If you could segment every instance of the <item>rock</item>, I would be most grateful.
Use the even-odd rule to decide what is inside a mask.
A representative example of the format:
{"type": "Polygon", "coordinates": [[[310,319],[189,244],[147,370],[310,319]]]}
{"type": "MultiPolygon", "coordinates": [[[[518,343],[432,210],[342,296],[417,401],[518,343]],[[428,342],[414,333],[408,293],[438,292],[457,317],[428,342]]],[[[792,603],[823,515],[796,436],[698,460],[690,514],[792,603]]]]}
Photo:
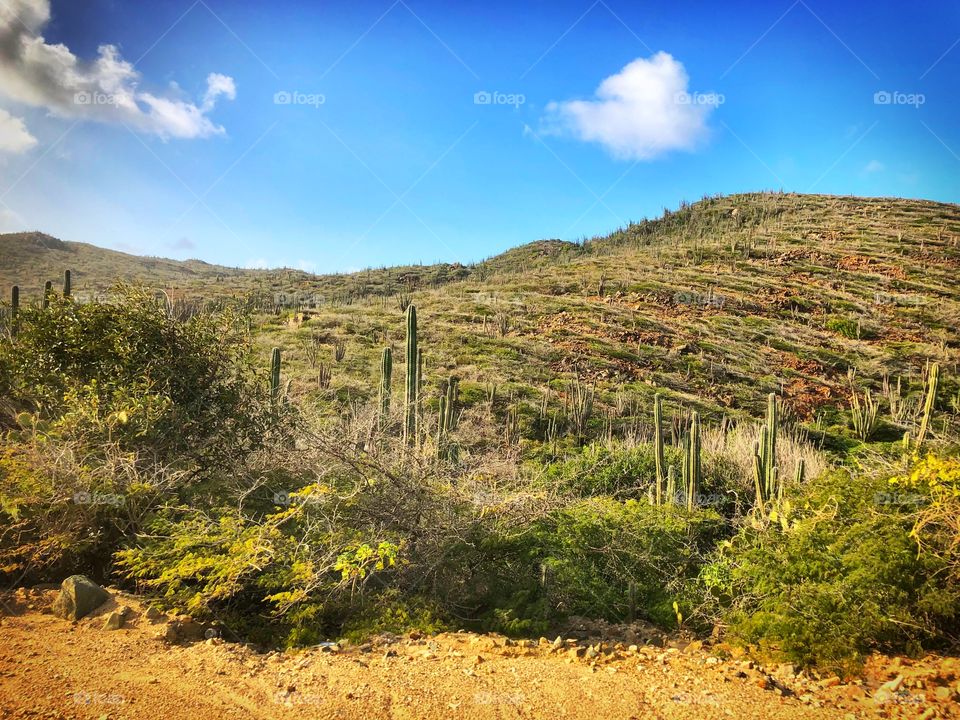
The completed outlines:
{"type": "Polygon", "coordinates": [[[946,702],[950,701],[953,697],[954,693],[949,687],[945,686],[940,686],[935,689],[934,694],[937,700],[941,702],[946,702]]]}
{"type": "Polygon", "coordinates": [[[82,575],[74,575],[65,579],[61,585],[60,592],[54,601],[51,610],[53,614],[64,619],[75,621],[84,617],[110,599],[110,594],[98,585],[82,575]]]}
{"type": "Polygon", "coordinates": [[[828,688],[835,687],[841,684],[841,680],[838,676],[834,675],[826,678],[820,681],[820,686],[825,689],[828,688]]]}
{"type": "Polygon", "coordinates": [[[152,622],[156,622],[165,619],[165,616],[160,610],[153,606],[149,606],[145,611],[145,615],[146,619],[152,622]]]}
{"type": "Polygon", "coordinates": [[[200,624],[195,622],[192,617],[184,615],[176,618],[168,622],[165,628],[159,635],[168,642],[193,641],[198,641],[204,638],[205,630],[200,624]]]}
{"type": "Polygon", "coordinates": [[[551,650],[559,650],[563,644],[563,640],[561,636],[557,636],[551,645],[551,650]]]}
{"type": "Polygon", "coordinates": [[[106,615],[103,627],[104,630],[118,630],[123,626],[125,613],[118,611],[113,611],[106,615]]]}

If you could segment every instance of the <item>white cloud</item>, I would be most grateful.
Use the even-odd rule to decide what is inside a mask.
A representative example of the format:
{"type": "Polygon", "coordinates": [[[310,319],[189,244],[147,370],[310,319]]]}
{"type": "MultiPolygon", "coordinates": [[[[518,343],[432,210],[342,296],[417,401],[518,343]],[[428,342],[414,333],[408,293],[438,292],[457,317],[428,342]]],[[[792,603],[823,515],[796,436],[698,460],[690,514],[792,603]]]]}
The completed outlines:
{"type": "Polygon", "coordinates": [[[36,107],[42,107],[61,117],[123,123],[141,132],[154,134],[164,138],[201,138],[224,133],[224,128],[212,122],[208,116],[219,98],[234,99],[237,91],[231,77],[212,72],[207,78],[207,87],[200,105],[183,98],[175,86],[162,96],[140,89],[141,76],[131,63],[123,59],[115,45],[100,45],[96,60],[82,61],[65,45],[47,43],[41,33],[50,19],[50,0],[7,0],[0,4],[0,90],[14,100],[36,107]]]}
{"type": "Polygon", "coordinates": [[[595,99],[552,102],[547,105],[542,127],[545,133],[569,135],[583,141],[599,143],[618,159],[633,160],[648,160],[671,150],[692,150],[707,134],[706,119],[714,108],[723,101],[722,96],[690,94],[688,90],[688,77],[682,64],[667,53],[660,52],[647,59],[641,58],[634,60],[617,73],[603,80],[595,92],[595,99]]]}
{"type": "Polygon", "coordinates": [[[12,153],[17,154],[25,152],[37,144],[37,140],[26,127],[22,119],[10,115],[6,110],[0,109],[0,153],[12,153]]]}
{"type": "Polygon", "coordinates": [[[879,161],[874,159],[867,163],[864,169],[864,172],[869,173],[875,173],[883,171],[885,168],[884,164],[879,161]]]}

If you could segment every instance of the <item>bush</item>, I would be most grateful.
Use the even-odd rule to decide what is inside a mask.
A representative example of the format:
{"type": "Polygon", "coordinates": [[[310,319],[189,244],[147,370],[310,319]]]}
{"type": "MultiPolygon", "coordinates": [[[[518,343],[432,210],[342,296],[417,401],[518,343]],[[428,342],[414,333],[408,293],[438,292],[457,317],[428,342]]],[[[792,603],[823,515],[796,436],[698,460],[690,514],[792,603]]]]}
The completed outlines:
{"type": "Polygon", "coordinates": [[[181,321],[169,316],[163,304],[141,290],[122,287],[107,301],[86,304],[55,297],[47,308],[32,306],[20,308],[18,335],[0,340],[0,396],[5,399],[5,413],[0,416],[0,516],[0,571],[26,573],[35,580],[83,571],[105,577],[115,550],[143,527],[157,507],[189,502],[203,508],[228,483],[241,482],[247,458],[268,444],[285,442],[291,417],[288,409],[270,406],[266,380],[255,373],[241,316],[226,309],[181,321]]]}
{"type": "Polygon", "coordinates": [[[911,534],[918,502],[901,503],[890,492],[890,481],[880,472],[855,477],[840,471],[826,474],[797,492],[781,512],[784,524],[765,527],[745,526],[702,570],[698,583],[702,604],[698,609],[699,618],[723,618],[733,639],[756,647],[763,654],[799,663],[848,672],[858,667],[865,655],[873,650],[910,651],[945,641],[957,632],[960,606],[960,584],[945,576],[945,558],[928,552],[919,553],[911,534]]]}

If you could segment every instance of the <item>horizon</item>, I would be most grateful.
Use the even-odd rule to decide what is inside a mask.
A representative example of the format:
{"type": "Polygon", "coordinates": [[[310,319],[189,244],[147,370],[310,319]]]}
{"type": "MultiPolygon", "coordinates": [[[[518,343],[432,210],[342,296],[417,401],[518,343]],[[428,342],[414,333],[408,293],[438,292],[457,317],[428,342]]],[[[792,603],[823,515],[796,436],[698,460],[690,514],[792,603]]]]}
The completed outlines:
{"type": "Polygon", "coordinates": [[[265,9],[252,2],[163,1],[146,8],[104,0],[77,7],[60,0],[0,0],[0,233],[39,230],[58,238],[133,254],[250,269],[285,268],[320,274],[439,262],[471,264],[536,240],[583,241],[707,196],[773,191],[959,202],[960,129],[951,118],[957,95],[950,81],[960,68],[960,7],[939,1],[905,11],[891,1],[869,7],[802,0],[758,10],[741,1],[721,8],[699,1],[680,9],[661,1],[645,9],[607,1],[450,8],[434,2],[383,2],[374,8],[335,3],[323,7],[287,0],[265,9]]]}
{"type": "MultiPolygon", "coordinates": [[[[560,242],[574,244],[582,244],[605,239],[622,228],[621,226],[588,238],[584,237],[577,240],[543,237],[527,240],[490,255],[462,260],[436,261],[416,261],[397,265],[371,265],[343,270],[313,271],[291,266],[251,267],[210,262],[202,258],[189,256],[179,259],[167,255],[139,254],[94,243],[71,240],[52,235],[40,229],[0,232],[0,237],[23,234],[40,234],[58,241],[75,244],[85,244],[95,248],[119,253],[138,258],[165,260],[180,263],[199,262],[232,270],[257,272],[294,271],[318,277],[328,275],[350,275],[368,271],[404,267],[427,267],[440,264],[474,266],[521,247],[542,242],[560,242]]],[[[758,190],[701,197],[694,201],[681,200],[675,208],[664,208],[670,212],[677,212],[685,205],[694,205],[710,198],[758,195],[791,195],[872,201],[895,201],[926,202],[948,205],[957,205],[958,203],[939,201],[921,197],[897,196],[863,196],[817,193],[799,193],[776,190],[758,190]]],[[[650,221],[657,221],[657,216],[631,221],[630,225],[650,221]]]]}

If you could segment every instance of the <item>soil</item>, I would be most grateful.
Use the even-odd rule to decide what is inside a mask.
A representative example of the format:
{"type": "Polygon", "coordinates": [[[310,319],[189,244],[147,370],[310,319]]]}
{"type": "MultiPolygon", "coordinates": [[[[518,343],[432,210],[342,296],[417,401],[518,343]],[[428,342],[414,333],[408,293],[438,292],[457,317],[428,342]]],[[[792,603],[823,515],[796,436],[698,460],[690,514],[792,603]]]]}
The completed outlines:
{"type": "Polygon", "coordinates": [[[204,629],[184,618],[147,617],[147,607],[137,598],[113,591],[113,600],[74,624],[47,613],[55,590],[21,589],[0,598],[0,718],[66,718],[191,720],[195,718],[471,718],[742,718],[957,717],[960,665],[956,658],[933,656],[918,660],[877,656],[869,660],[863,677],[852,682],[795,671],[789,666],[762,668],[726,646],[713,646],[629,630],[638,644],[627,645],[609,636],[618,629],[584,622],[557,641],[545,639],[522,641],[463,632],[435,635],[380,636],[365,644],[266,653],[216,637],[188,642],[187,636],[201,637],[204,629]],[[104,630],[105,618],[119,607],[128,609],[120,630],[104,630]],[[603,640],[578,639],[590,634],[607,637],[603,640]]]}

